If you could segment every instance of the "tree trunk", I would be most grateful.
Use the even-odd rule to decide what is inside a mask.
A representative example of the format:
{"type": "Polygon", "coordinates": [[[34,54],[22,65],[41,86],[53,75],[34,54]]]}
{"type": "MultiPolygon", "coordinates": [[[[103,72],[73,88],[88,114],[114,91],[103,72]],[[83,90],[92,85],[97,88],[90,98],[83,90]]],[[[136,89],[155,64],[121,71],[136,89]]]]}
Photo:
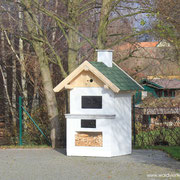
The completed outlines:
{"type": "Polygon", "coordinates": [[[37,61],[35,61],[34,68],[34,90],[32,104],[32,111],[37,109],[37,108],[39,105],[39,98],[38,83],[38,74],[39,76],[38,70],[38,66],[37,61]]]}
{"type": "MultiPolygon", "coordinates": [[[[41,29],[38,29],[38,32],[37,30],[38,20],[36,16],[35,17],[29,8],[28,10],[30,11],[25,11],[25,22],[27,26],[29,32],[32,37],[32,44],[38,58],[38,62],[39,62],[42,79],[46,101],[48,111],[48,115],[51,123],[51,136],[52,146],[53,148],[57,148],[60,147],[60,136],[61,138],[60,129],[59,115],[58,112],[57,103],[54,91],[53,92],[53,87],[52,80],[49,68],[48,59],[44,50],[45,49],[43,46],[43,38],[41,42],[34,40],[33,39],[34,36],[39,37],[43,37],[43,35],[41,29]],[[32,21],[32,17],[33,15],[33,20],[32,21]]],[[[23,0],[24,4],[27,7],[31,7],[31,1],[27,0],[23,0]]]]}
{"type": "Polygon", "coordinates": [[[51,123],[51,135],[52,147],[55,148],[60,147],[60,125],[58,111],[56,99],[55,94],[53,91],[53,88],[51,76],[48,63],[48,60],[44,52],[42,44],[35,42],[33,42],[33,46],[38,57],[39,62],[40,66],[40,70],[41,72],[43,85],[44,89],[44,93],[46,98],[46,102],[48,111],[49,118],[51,123]]]}
{"type": "Polygon", "coordinates": [[[77,66],[77,62],[78,48],[78,44],[79,44],[78,40],[78,36],[76,32],[75,32],[71,29],[69,29],[68,38],[69,36],[68,49],[68,72],[71,73],[77,66]]]}
{"type": "Polygon", "coordinates": [[[8,109],[9,109],[8,105],[8,101],[6,93],[6,89],[5,89],[7,86],[7,76],[6,67],[5,52],[5,36],[3,31],[1,31],[1,58],[2,62],[1,60],[2,66],[1,65],[2,70],[2,74],[4,78],[3,79],[4,86],[2,87],[4,87],[3,91],[4,101],[4,109],[5,119],[8,120],[9,118],[9,113],[8,109]]]}
{"type": "MultiPolygon", "coordinates": [[[[75,31],[70,28],[69,27],[68,34],[68,40],[67,38],[68,46],[68,73],[71,73],[77,66],[77,59],[79,47],[79,36],[75,31]]],[[[78,30],[78,26],[79,22],[78,19],[79,15],[78,6],[80,2],[79,0],[75,0],[71,1],[69,0],[68,3],[68,12],[69,16],[68,19],[68,23],[73,27],[78,30]]]]}
{"type": "Polygon", "coordinates": [[[16,85],[17,81],[16,76],[16,60],[13,55],[12,59],[13,63],[12,61],[12,106],[14,114],[14,116],[12,118],[14,126],[15,129],[16,127],[16,122],[17,124],[16,120],[17,122],[16,117],[16,85]]]}
{"type": "Polygon", "coordinates": [[[14,112],[12,106],[12,102],[11,104],[10,97],[8,91],[7,85],[4,72],[3,71],[2,67],[0,64],[0,69],[2,76],[3,82],[4,84],[5,94],[7,98],[7,101],[9,105],[8,108],[10,111],[12,115],[12,117],[15,117],[14,112]]]}
{"type": "MultiPolygon", "coordinates": [[[[23,105],[25,106],[25,110],[26,108],[28,103],[27,102],[27,89],[26,74],[25,62],[24,53],[24,44],[22,38],[20,37],[19,40],[19,59],[21,67],[21,79],[22,89],[23,99],[24,97],[23,101],[23,105]]],[[[21,6],[19,4],[19,9],[18,14],[19,22],[18,20],[19,24],[18,24],[19,26],[20,35],[21,37],[23,34],[23,10],[21,6]]],[[[22,2],[20,1],[22,0],[18,0],[18,3],[22,2]]],[[[25,116],[27,115],[25,114],[24,114],[25,116]]]]}
{"type": "MultiPolygon", "coordinates": [[[[13,78],[12,81],[12,104],[13,112],[12,117],[14,128],[15,130],[16,124],[16,82],[17,84],[16,75],[16,60],[13,55],[12,60],[13,58],[12,69],[13,78]]],[[[16,52],[11,41],[10,40],[6,31],[4,31],[5,36],[8,43],[10,47],[10,48],[14,54],[17,59],[18,61],[19,59],[19,57],[16,52]]],[[[14,43],[14,40],[13,41],[14,43]]]]}
{"type": "Polygon", "coordinates": [[[109,17],[111,10],[111,8],[112,0],[103,0],[102,3],[101,12],[99,25],[98,29],[98,33],[97,44],[98,49],[104,49],[106,45],[107,41],[107,34],[108,36],[107,29],[109,21],[109,17]]]}
{"type": "MultiPolygon", "coordinates": [[[[54,27],[52,33],[52,41],[53,47],[55,45],[56,33],[57,29],[56,28],[57,25],[56,20],[53,25],[54,27]]],[[[55,0],[55,5],[54,10],[55,14],[57,14],[58,6],[58,0],[55,0]]]]}

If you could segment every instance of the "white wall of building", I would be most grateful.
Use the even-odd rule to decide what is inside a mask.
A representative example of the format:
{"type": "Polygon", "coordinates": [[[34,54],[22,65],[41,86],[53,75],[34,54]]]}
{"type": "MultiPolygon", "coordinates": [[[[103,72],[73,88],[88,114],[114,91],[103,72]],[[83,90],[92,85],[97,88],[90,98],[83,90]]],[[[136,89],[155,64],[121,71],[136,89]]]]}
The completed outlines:
{"type": "MultiPolygon", "coordinates": [[[[76,117],[77,119],[69,117],[67,120],[67,155],[70,156],[93,156],[106,157],[110,157],[112,156],[111,152],[112,142],[111,136],[112,137],[111,127],[111,123],[115,120],[114,117],[106,119],[105,115],[104,117],[105,118],[96,116],[95,118],[96,120],[96,128],[81,128],[81,115],[80,115],[76,117]],[[103,147],[91,147],[75,146],[75,136],[76,132],[80,132],[78,131],[85,132],[102,132],[103,140],[103,147]]],[[[90,115],[88,119],[92,119],[90,115]]]]}
{"type": "Polygon", "coordinates": [[[79,88],[75,88],[70,91],[70,114],[114,114],[114,94],[110,89],[100,88],[89,87],[85,88],[77,87],[79,88]],[[81,106],[81,96],[102,96],[102,109],[82,109],[81,106]]]}
{"type": "Polygon", "coordinates": [[[131,93],[124,93],[114,94],[111,90],[102,88],[75,88],[70,91],[70,114],[66,116],[67,120],[67,155],[72,156],[95,156],[108,157],[121,155],[130,154],[132,149],[131,144],[132,143],[131,138],[131,93]],[[88,132],[86,131],[93,132],[103,132],[103,147],[89,147],[75,146],[75,134],[77,131],[88,132]],[[81,96],[102,96],[102,109],[81,109],[81,96]],[[81,119],[96,119],[96,128],[81,128],[81,119]]]}
{"type": "Polygon", "coordinates": [[[112,131],[112,135],[113,143],[112,153],[114,156],[121,155],[130,154],[132,150],[132,134],[131,115],[131,93],[120,93],[115,95],[115,106],[114,104],[116,117],[115,122],[111,124],[112,131]]]}

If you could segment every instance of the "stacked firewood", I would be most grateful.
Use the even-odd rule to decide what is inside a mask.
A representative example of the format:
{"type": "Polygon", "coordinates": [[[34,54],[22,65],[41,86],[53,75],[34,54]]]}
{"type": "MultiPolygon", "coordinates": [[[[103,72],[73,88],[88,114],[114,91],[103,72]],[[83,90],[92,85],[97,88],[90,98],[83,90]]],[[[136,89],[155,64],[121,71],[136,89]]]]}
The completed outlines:
{"type": "Polygon", "coordinates": [[[102,132],[78,132],[75,136],[75,146],[85,146],[98,147],[102,147],[103,145],[103,143],[102,132]]]}

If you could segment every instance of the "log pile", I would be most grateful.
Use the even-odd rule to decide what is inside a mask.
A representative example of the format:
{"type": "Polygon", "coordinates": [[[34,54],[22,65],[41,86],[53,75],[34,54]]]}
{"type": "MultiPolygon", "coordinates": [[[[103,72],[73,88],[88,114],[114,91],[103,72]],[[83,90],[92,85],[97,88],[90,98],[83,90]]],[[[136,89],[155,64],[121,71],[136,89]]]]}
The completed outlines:
{"type": "Polygon", "coordinates": [[[75,146],[85,146],[98,147],[102,147],[103,145],[103,143],[102,132],[77,132],[77,134],[75,136],[75,146]]]}

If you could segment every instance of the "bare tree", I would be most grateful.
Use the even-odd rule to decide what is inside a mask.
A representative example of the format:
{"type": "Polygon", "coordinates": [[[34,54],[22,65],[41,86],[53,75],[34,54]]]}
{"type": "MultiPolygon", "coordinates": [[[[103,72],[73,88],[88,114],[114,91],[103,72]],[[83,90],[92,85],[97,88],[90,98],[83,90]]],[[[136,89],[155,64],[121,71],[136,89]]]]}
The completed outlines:
{"type": "Polygon", "coordinates": [[[178,61],[179,66],[180,64],[180,16],[179,18],[180,10],[180,4],[178,0],[171,1],[169,0],[158,0],[160,1],[155,0],[155,7],[157,18],[156,24],[155,22],[154,25],[156,36],[167,40],[170,43],[176,48],[176,50],[178,61]]]}
{"type": "Polygon", "coordinates": [[[31,37],[31,42],[38,58],[38,61],[40,65],[40,69],[42,77],[43,87],[44,85],[44,91],[46,99],[47,109],[48,107],[48,113],[51,124],[51,134],[52,146],[53,148],[58,147],[60,147],[60,131],[59,118],[57,104],[55,95],[53,91],[52,79],[51,76],[48,63],[48,58],[45,52],[44,53],[43,33],[39,27],[38,20],[34,13],[31,9],[28,8],[32,6],[32,2],[31,2],[27,0],[23,0],[22,2],[25,7],[26,7],[24,12],[25,18],[25,22],[31,37]]]}

